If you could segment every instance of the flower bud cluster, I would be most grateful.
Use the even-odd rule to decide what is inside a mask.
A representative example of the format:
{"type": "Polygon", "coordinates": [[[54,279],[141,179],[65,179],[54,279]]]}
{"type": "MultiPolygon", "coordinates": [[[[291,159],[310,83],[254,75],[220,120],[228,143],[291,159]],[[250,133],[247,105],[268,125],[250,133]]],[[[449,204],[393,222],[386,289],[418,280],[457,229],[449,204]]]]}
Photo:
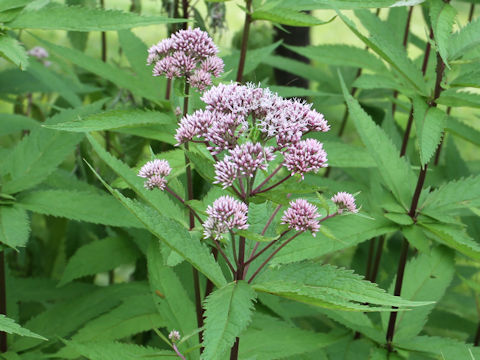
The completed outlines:
{"type": "Polygon", "coordinates": [[[359,212],[358,211],[358,210],[355,203],[355,199],[353,195],[345,192],[338,192],[338,193],[334,195],[331,199],[337,206],[337,212],[340,214],[344,212],[345,211],[355,213],[359,212]]]}
{"type": "Polygon", "coordinates": [[[204,224],[204,235],[206,239],[211,237],[216,240],[220,239],[223,234],[227,233],[235,228],[238,229],[248,229],[247,218],[248,208],[246,204],[237,200],[230,196],[222,196],[213,202],[213,206],[208,206],[206,212],[209,216],[204,224]]]}
{"type": "Polygon", "coordinates": [[[156,159],[148,162],[138,171],[138,176],[146,179],[144,183],[144,187],[149,190],[151,190],[155,188],[159,188],[160,190],[164,190],[167,184],[166,176],[170,175],[171,169],[169,162],[165,160],[156,159]]]}
{"type": "Polygon", "coordinates": [[[208,86],[212,85],[212,76],[218,77],[223,73],[224,65],[223,60],[216,56],[218,52],[218,48],[208,34],[198,28],[194,29],[182,30],[175,33],[169,38],[165,39],[154,45],[148,51],[147,65],[154,64],[153,75],[158,76],[164,75],[170,79],[174,78],[185,77],[191,86],[203,92],[208,86]]]}

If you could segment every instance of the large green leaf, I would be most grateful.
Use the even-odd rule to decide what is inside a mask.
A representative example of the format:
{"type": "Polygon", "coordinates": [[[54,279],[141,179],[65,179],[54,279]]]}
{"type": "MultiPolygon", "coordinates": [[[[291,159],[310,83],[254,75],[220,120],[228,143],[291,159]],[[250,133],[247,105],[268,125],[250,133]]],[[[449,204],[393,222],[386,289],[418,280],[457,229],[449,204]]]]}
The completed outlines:
{"type": "Polygon", "coordinates": [[[165,113],[153,111],[146,111],[134,109],[129,110],[115,110],[92,115],[88,116],[84,119],[77,119],[76,121],[66,122],[55,125],[45,126],[48,128],[59,130],[74,132],[85,132],[107,130],[114,130],[118,129],[152,124],[159,125],[168,124],[176,121],[165,113]]]}
{"type": "MultiPolygon", "coordinates": [[[[2,164],[0,171],[4,176],[4,183],[2,187],[3,192],[12,194],[32,187],[40,183],[54,171],[58,166],[75,148],[77,144],[82,138],[82,134],[71,134],[40,128],[33,131],[19,142],[10,154],[8,161],[2,164]]],[[[64,110],[46,121],[45,124],[50,125],[70,120],[79,116],[83,116],[97,112],[102,107],[103,101],[82,107],[70,110],[64,110]]]]}
{"type": "Polygon", "coordinates": [[[355,13],[369,33],[369,37],[365,36],[359,31],[354,23],[342,13],[338,12],[339,15],[352,32],[382,58],[386,61],[406,79],[418,93],[426,95],[427,91],[427,87],[420,70],[408,57],[406,51],[401,44],[396,41],[389,26],[372,13],[365,10],[357,10],[355,13]]]}
{"type": "Polygon", "coordinates": [[[227,358],[225,353],[233,346],[235,340],[247,327],[251,321],[254,309],[253,301],[255,300],[256,295],[252,288],[244,281],[238,281],[229,284],[213,292],[205,301],[205,325],[203,346],[204,346],[203,358],[211,360],[227,358]]]}
{"type": "Polygon", "coordinates": [[[456,59],[462,56],[467,51],[472,49],[480,44],[480,38],[478,35],[480,31],[480,18],[477,18],[458,31],[459,32],[454,33],[448,45],[448,49],[449,59],[452,60],[456,59]]]}
{"type": "Polygon", "coordinates": [[[341,142],[333,141],[323,141],[324,147],[328,155],[328,165],[335,167],[353,167],[364,168],[375,167],[375,162],[369,154],[364,148],[341,142]]]}
{"type": "Polygon", "coordinates": [[[414,110],[414,117],[417,134],[417,140],[420,151],[420,158],[422,166],[428,163],[435,152],[441,140],[445,126],[446,120],[446,116],[445,112],[435,107],[430,107],[425,103],[423,99],[416,97],[413,102],[414,110]]]}
{"type": "MultiPolygon", "coordinates": [[[[454,264],[454,256],[453,252],[441,247],[434,247],[430,253],[422,253],[417,257],[411,260],[406,266],[401,294],[402,298],[414,301],[433,301],[438,302],[443,296],[453,277],[455,269],[454,264]]],[[[399,313],[397,318],[395,330],[395,342],[412,339],[421,332],[434,305],[429,305],[416,308],[409,311],[399,313]]],[[[386,314],[381,314],[385,331],[387,326],[389,316],[386,314]]],[[[395,282],[394,278],[390,289],[392,293],[395,282]]]]}
{"type": "Polygon", "coordinates": [[[440,104],[448,106],[457,107],[467,107],[480,108],[480,96],[478,93],[463,91],[455,91],[458,89],[451,88],[443,91],[437,101],[440,104]]]}
{"type": "Polygon", "coordinates": [[[387,135],[371,118],[361,107],[357,100],[350,95],[342,81],[343,90],[350,114],[354,122],[358,132],[363,142],[376,162],[386,186],[391,190],[399,202],[407,209],[416,183],[416,177],[404,157],[400,158],[398,149],[393,144],[391,140],[387,135]]]}
{"type": "Polygon", "coordinates": [[[476,145],[480,145],[480,131],[453,117],[448,117],[447,119],[446,130],[476,145]]]}
{"type": "Polygon", "coordinates": [[[147,17],[132,13],[128,13],[116,10],[107,10],[78,6],[67,6],[56,3],[51,3],[40,8],[25,10],[12,21],[8,23],[9,27],[15,29],[33,29],[83,31],[96,31],[117,30],[165,23],[184,22],[184,19],[172,19],[159,16],[151,16],[147,17]]]}
{"type": "MultiPolygon", "coordinates": [[[[380,8],[398,6],[413,6],[424,0],[277,0],[276,3],[281,4],[285,7],[300,10],[330,9],[362,9],[380,8]]],[[[274,3],[275,5],[275,1],[268,0],[274,3]]]]}
{"type": "MultiPolygon", "coordinates": [[[[194,305],[183,285],[173,268],[166,265],[160,247],[160,242],[156,241],[151,243],[147,251],[148,278],[153,299],[158,311],[170,329],[175,329],[179,331],[182,336],[190,334],[197,328],[196,310],[194,305]]],[[[188,346],[192,347],[198,344],[198,337],[193,335],[187,342],[188,346]]]]}
{"type": "Polygon", "coordinates": [[[147,347],[131,344],[116,342],[97,341],[85,342],[85,343],[74,341],[65,341],[65,343],[69,349],[73,350],[75,355],[77,355],[71,358],[77,358],[80,356],[93,360],[136,360],[146,358],[156,358],[168,360],[178,360],[178,356],[173,351],[161,350],[157,348],[147,347]]]}
{"type": "Polygon", "coordinates": [[[0,113],[0,136],[8,135],[12,134],[17,133],[23,130],[32,130],[39,127],[39,123],[33,119],[22,115],[14,114],[0,113]]]}
{"type": "Polygon", "coordinates": [[[458,251],[463,254],[476,260],[480,260],[480,244],[473,239],[466,233],[465,229],[453,225],[437,224],[420,224],[425,229],[427,234],[434,240],[449,247],[458,251]]]}
{"type": "Polygon", "coordinates": [[[12,9],[23,7],[32,1],[33,0],[4,0],[0,1],[0,12],[1,12],[12,9]]]}
{"type": "Polygon", "coordinates": [[[18,197],[18,206],[24,209],[43,214],[54,216],[67,218],[79,221],[83,221],[113,226],[143,228],[142,224],[135,219],[128,211],[125,211],[115,198],[109,195],[90,191],[48,190],[38,190],[23,194],[18,197]]]}
{"type": "Polygon", "coordinates": [[[366,281],[360,276],[353,273],[353,271],[313,262],[303,262],[284,265],[280,267],[270,268],[265,271],[254,281],[253,286],[256,291],[266,292],[298,301],[326,308],[356,311],[390,311],[392,306],[404,307],[419,306],[430,304],[429,302],[414,302],[390,295],[373,283],[366,281]]]}
{"type": "Polygon", "coordinates": [[[109,312],[89,322],[74,335],[72,339],[80,342],[95,341],[95,342],[121,339],[133,335],[156,328],[161,327],[165,325],[164,321],[157,311],[154,303],[150,294],[143,294],[139,295],[133,294],[124,300],[122,304],[109,312]]]}
{"type": "Polygon", "coordinates": [[[402,349],[408,350],[412,353],[418,352],[419,353],[425,353],[434,354],[436,359],[454,360],[459,359],[472,360],[480,358],[480,349],[454,339],[442,337],[419,336],[411,340],[398,342],[397,346],[402,349]]]}
{"type": "Polygon", "coordinates": [[[7,60],[18,66],[21,70],[25,70],[28,67],[29,63],[27,54],[23,46],[15,39],[3,33],[0,37],[0,55],[7,60]]]}
{"type": "Polygon", "coordinates": [[[95,241],[79,248],[71,258],[69,259],[59,284],[60,286],[79,278],[89,275],[93,275],[111,270],[121,265],[134,263],[136,259],[140,256],[140,252],[132,242],[126,239],[118,237],[109,237],[104,239],[95,241]]]}
{"type": "Polygon", "coordinates": [[[317,62],[338,66],[347,66],[364,68],[379,72],[387,72],[388,70],[382,61],[376,56],[364,48],[355,47],[347,45],[334,44],[330,45],[306,46],[307,47],[290,46],[285,46],[289,49],[299,54],[317,62]]]}
{"type": "Polygon", "coordinates": [[[103,181],[99,175],[97,175],[107,189],[153,234],[163,241],[166,245],[179,254],[188,261],[214,283],[218,288],[227,283],[225,278],[218,264],[215,260],[209,249],[205,244],[201,242],[199,234],[193,235],[182,225],[178,222],[170,218],[165,217],[157,212],[152,208],[135,200],[129,199],[103,181]]]}
{"type": "Polygon", "coordinates": [[[0,243],[1,243],[13,248],[22,247],[27,243],[30,231],[30,226],[28,217],[26,211],[16,206],[0,206],[0,243]]]}
{"type": "MultiPolygon", "coordinates": [[[[41,39],[37,40],[50,51],[80,67],[110,81],[120,88],[124,88],[130,90],[135,94],[155,102],[157,102],[162,99],[160,91],[153,90],[139,78],[127,72],[112,64],[106,63],[99,59],[94,58],[84,54],[83,52],[51,43],[41,39]]],[[[162,82],[160,79],[158,82],[159,87],[161,87],[162,82]]]]}
{"type": "Polygon", "coordinates": [[[42,340],[47,340],[46,338],[20,326],[12,319],[8,318],[4,315],[0,313],[0,330],[9,334],[15,334],[21,336],[35,338],[42,340]]]}
{"type": "Polygon", "coordinates": [[[434,34],[434,38],[437,45],[439,54],[444,62],[448,67],[448,47],[457,12],[454,7],[447,2],[441,1],[434,1],[430,0],[429,5],[431,24],[434,34]]]}
{"type": "Polygon", "coordinates": [[[245,332],[241,334],[239,357],[242,359],[247,359],[254,358],[258,360],[293,359],[300,359],[301,355],[313,352],[318,354],[319,350],[329,346],[345,338],[347,335],[341,332],[325,333],[318,333],[295,327],[288,323],[267,315],[256,312],[254,315],[252,323],[245,332]]]}
{"type": "Polygon", "coordinates": [[[138,195],[158,212],[164,216],[169,217],[186,224],[184,214],[180,208],[162,191],[148,191],[143,187],[144,180],[138,176],[131,168],[120,160],[114,157],[103,148],[91,135],[86,135],[96,153],[106,164],[108,166],[138,195]]]}
{"type": "Polygon", "coordinates": [[[252,13],[252,18],[256,20],[265,20],[284,25],[295,26],[303,26],[307,27],[312,26],[325,24],[331,21],[324,21],[317,18],[313,16],[290,8],[276,7],[263,7],[256,10],[252,13]]]}

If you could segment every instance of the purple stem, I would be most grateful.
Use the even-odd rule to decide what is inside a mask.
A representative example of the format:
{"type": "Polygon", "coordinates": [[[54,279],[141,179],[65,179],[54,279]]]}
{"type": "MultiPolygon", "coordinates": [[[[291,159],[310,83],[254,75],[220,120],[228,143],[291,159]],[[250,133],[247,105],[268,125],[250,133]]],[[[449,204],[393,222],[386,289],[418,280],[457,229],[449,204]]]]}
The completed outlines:
{"type": "Polygon", "coordinates": [[[277,168],[254,189],[252,190],[252,194],[254,194],[259,190],[260,190],[262,186],[263,186],[280,171],[283,166],[283,163],[281,163],[277,168]]]}
{"type": "Polygon", "coordinates": [[[167,186],[166,185],[165,190],[173,196],[180,202],[191,212],[193,212],[193,214],[201,224],[203,224],[203,222],[201,218],[200,217],[191,206],[187,204],[183,198],[182,198],[171,189],[167,186]]]}
{"type": "Polygon", "coordinates": [[[275,184],[265,189],[258,191],[255,192],[254,190],[252,193],[252,195],[254,195],[266,192],[278,186],[287,180],[291,178],[291,174],[288,174],[287,176],[275,184]]]}
{"type": "Polygon", "coordinates": [[[175,344],[172,344],[172,346],[175,352],[178,356],[179,357],[183,360],[187,360],[185,358],[179,351],[175,344]]]}
{"type": "Polygon", "coordinates": [[[222,256],[225,260],[228,266],[232,272],[232,274],[235,274],[235,269],[231,263],[227,256],[222,249],[220,244],[219,244],[217,240],[213,239],[212,239],[214,242],[218,250],[222,256]]]}

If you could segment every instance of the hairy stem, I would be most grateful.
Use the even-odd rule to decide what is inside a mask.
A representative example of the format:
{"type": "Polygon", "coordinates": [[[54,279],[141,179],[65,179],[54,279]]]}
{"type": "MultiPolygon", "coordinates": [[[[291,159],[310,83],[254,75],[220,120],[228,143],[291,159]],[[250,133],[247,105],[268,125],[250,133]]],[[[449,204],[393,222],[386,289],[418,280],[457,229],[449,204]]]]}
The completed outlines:
{"type": "Polygon", "coordinates": [[[267,188],[253,192],[252,192],[254,195],[266,192],[273,189],[274,188],[280,185],[284,182],[291,178],[291,174],[289,174],[281,180],[267,188]]]}
{"type": "Polygon", "coordinates": [[[254,189],[252,190],[252,194],[253,194],[257,193],[260,189],[282,169],[283,165],[283,163],[282,163],[268,176],[254,189]]]}
{"type": "Polygon", "coordinates": [[[237,72],[236,81],[240,83],[243,81],[243,74],[245,65],[246,57],[248,46],[248,42],[250,27],[252,20],[251,14],[252,0],[246,0],[246,9],[244,25],[242,40],[240,57],[237,72]]]}
{"type": "Polygon", "coordinates": [[[284,235],[290,231],[291,230],[285,230],[278,238],[278,239],[272,241],[268,244],[260,251],[255,255],[251,255],[245,264],[248,265],[260,256],[272,246],[278,243],[284,235]]]}

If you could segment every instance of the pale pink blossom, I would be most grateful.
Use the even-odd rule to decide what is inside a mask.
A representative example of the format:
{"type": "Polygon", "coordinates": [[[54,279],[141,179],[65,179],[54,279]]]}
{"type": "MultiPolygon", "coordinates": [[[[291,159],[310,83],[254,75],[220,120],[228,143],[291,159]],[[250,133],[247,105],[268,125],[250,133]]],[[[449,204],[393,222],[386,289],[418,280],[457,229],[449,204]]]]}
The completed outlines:
{"type": "Polygon", "coordinates": [[[223,196],[214,201],[214,203],[210,206],[208,206],[206,212],[209,216],[204,224],[204,234],[205,238],[212,238],[217,240],[221,238],[222,235],[234,229],[247,229],[249,225],[247,224],[248,216],[247,218],[248,208],[246,204],[237,200],[230,196],[223,196]]]}
{"type": "Polygon", "coordinates": [[[337,210],[340,214],[344,211],[352,212],[357,214],[358,210],[355,203],[355,199],[353,195],[349,193],[345,192],[338,192],[338,193],[334,195],[331,199],[337,206],[337,210]]]}
{"type": "Polygon", "coordinates": [[[283,216],[281,220],[283,224],[287,224],[290,229],[294,229],[298,231],[305,231],[310,230],[314,237],[316,232],[318,232],[320,225],[318,220],[319,216],[317,207],[311,204],[307,201],[303,199],[297,199],[290,202],[290,207],[285,211],[283,216]]]}
{"type": "Polygon", "coordinates": [[[327,154],[323,148],[323,144],[314,139],[306,139],[290,146],[284,155],[285,167],[291,172],[292,176],[296,174],[300,174],[303,180],[305,172],[318,172],[319,168],[327,167],[327,154]]]}
{"type": "Polygon", "coordinates": [[[138,171],[138,176],[146,179],[144,185],[146,189],[151,190],[157,188],[164,190],[167,184],[166,176],[170,175],[171,169],[169,162],[165,160],[156,159],[148,162],[138,171]]]}

